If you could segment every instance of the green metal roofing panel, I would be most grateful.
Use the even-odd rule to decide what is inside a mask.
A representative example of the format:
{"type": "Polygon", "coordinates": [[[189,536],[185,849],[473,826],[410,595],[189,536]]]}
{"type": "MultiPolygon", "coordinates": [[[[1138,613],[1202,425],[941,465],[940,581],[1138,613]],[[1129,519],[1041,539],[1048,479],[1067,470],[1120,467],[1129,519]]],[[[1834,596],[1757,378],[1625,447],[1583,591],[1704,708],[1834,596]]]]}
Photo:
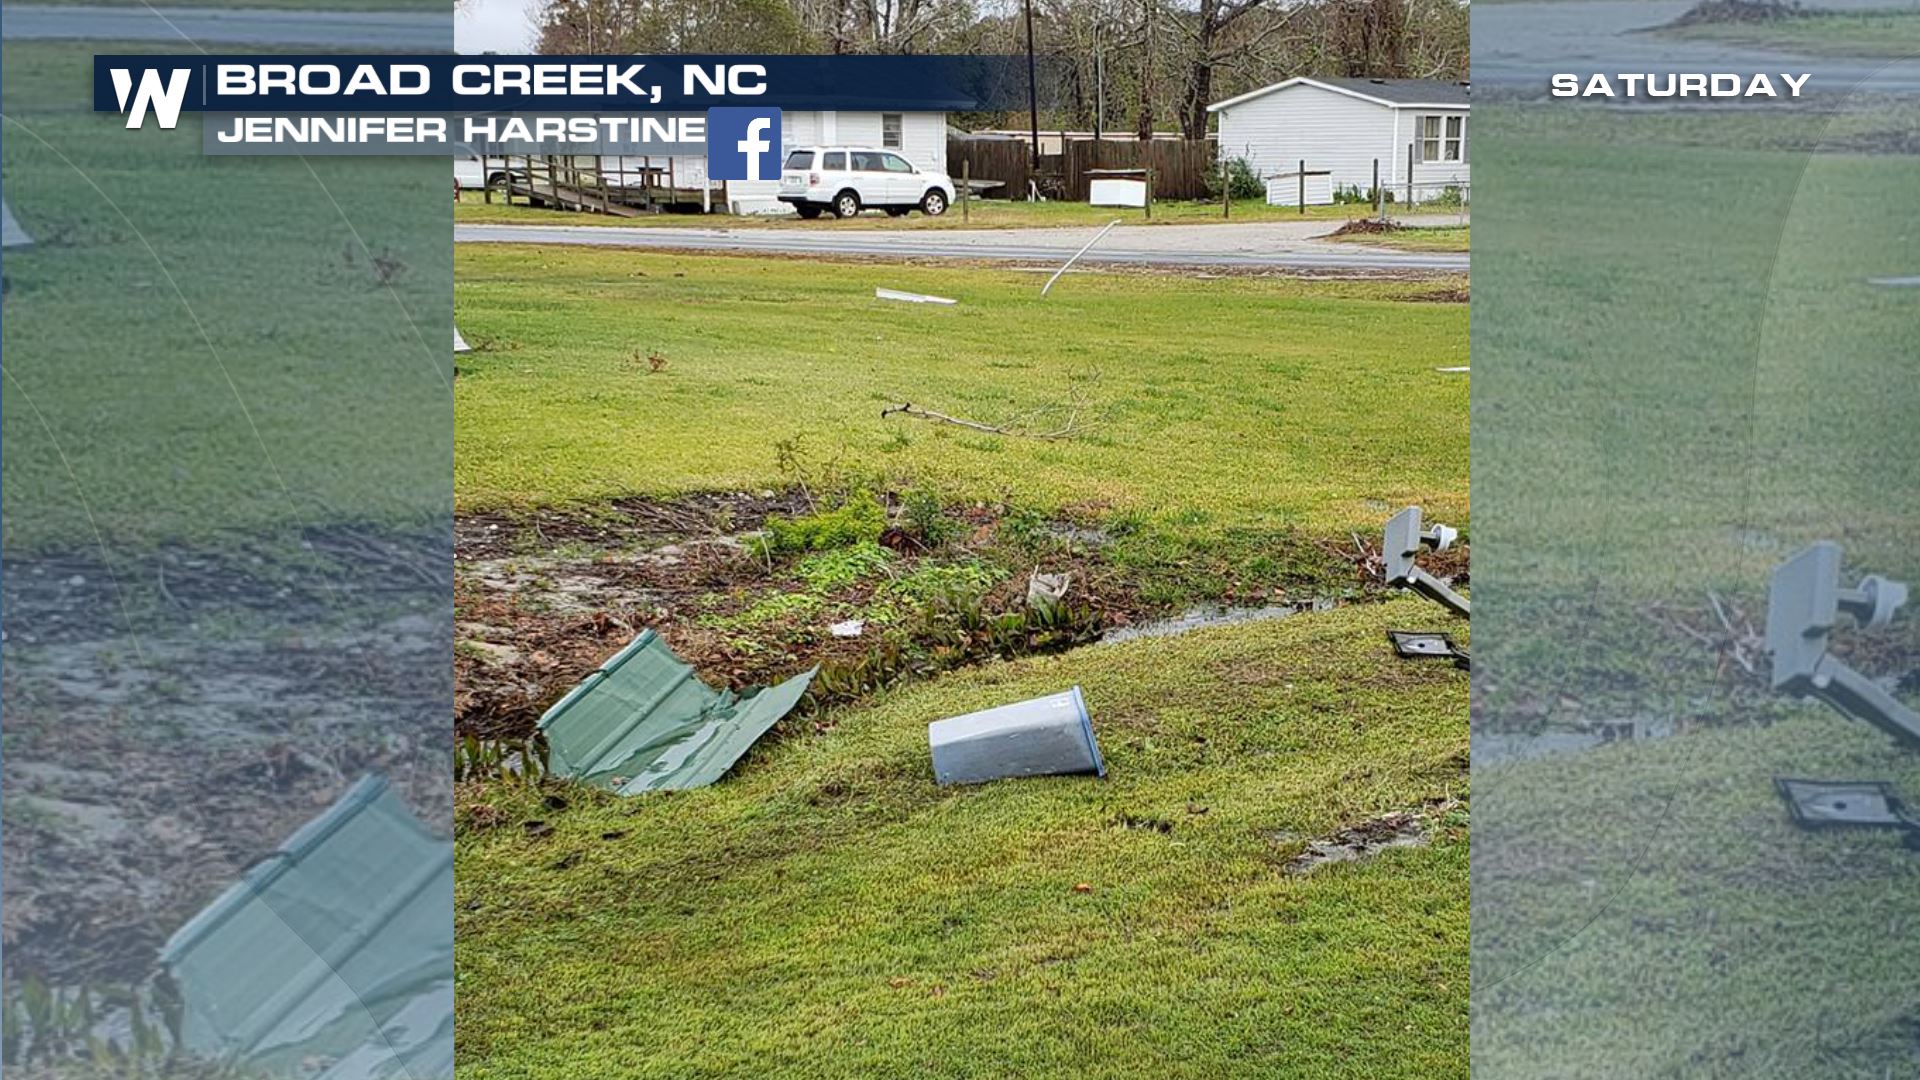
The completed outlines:
{"type": "Polygon", "coordinates": [[[771,688],[740,695],[707,687],[651,629],[641,634],[552,707],[539,721],[550,748],[549,772],[629,795],[647,791],[702,787],[719,779],[769,728],[798,704],[818,668],[771,688]]]}
{"type": "Polygon", "coordinates": [[[450,1077],[452,1044],[452,849],[449,840],[431,835],[381,778],[370,776],[359,781],[329,809],[296,832],[168,940],[161,955],[186,1004],[182,1036],[190,1050],[219,1060],[244,1062],[270,1071],[312,1068],[313,1063],[353,1063],[357,1077],[450,1077]]]}

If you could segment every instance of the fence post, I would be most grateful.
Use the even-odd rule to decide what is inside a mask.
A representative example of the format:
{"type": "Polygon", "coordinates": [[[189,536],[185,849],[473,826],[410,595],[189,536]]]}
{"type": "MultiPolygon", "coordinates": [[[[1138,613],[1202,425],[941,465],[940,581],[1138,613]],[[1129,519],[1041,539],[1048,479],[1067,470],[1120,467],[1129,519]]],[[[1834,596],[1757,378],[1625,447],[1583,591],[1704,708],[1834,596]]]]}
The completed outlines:
{"type": "Polygon", "coordinates": [[[1372,193],[1376,219],[1382,218],[1384,214],[1384,195],[1380,179],[1380,161],[1376,157],[1373,161],[1373,186],[1372,193]]]}
{"type": "Polygon", "coordinates": [[[1406,196],[1403,206],[1403,213],[1412,213],[1414,181],[1415,148],[1418,143],[1409,143],[1408,150],[1406,188],[1406,196]]]}
{"type": "Polygon", "coordinates": [[[963,223],[970,221],[971,162],[970,157],[963,160],[963,180],[960,197],[962,209],[963,223]]]}

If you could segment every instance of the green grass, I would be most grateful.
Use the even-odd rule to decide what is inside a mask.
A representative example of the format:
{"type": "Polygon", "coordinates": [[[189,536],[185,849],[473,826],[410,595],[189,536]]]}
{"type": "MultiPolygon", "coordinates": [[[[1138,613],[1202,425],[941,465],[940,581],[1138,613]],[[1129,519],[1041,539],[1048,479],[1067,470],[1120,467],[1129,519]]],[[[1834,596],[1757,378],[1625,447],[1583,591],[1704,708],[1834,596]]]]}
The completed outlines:
{"type": "MultiPolygon", "coordinates": [[[[1915,155],[1852,150],[1911,146],[1911,129],[1877,106],[1839,115],[1641,115],[1495,105],[1476,119],[1483,196],[1503,210],[1480,221],[1475,346],[1476,597],[1482,605],[1476,723],[1514,730],[1633,718],[1677,720],[1710,729],[1565,759],[1474,770],[1480,801],[1474,856],[1475,1074],[1489,1076],[1903,1076],[1913,1071],[1910,911],[1917,863],[1888,836],[1804,835],[1787,826],[1771,777],[1884,778],[1920,792],[1914,754],[1894,751],[1871,730],[1777,698],[1707,647],[1667,628],[1654,605],[1668,605],[1712,627],[1708,590],[1763,621],[1767,575],[1780,560],[1817,537],[1843,541],[1851,570],[1920,578],[1911,532],[1920,450],[1910,431],[1920,398],[1911,363],[1920,339],[1914,292],[1871,287],[1866,279],[1920,268],[1920,231],[1890,223],[1885,208],[1920,195],[1915,155]]],[[[1916,624],[1908,617],[1888,632],[1896,659],[1915,656],[1916,624]]],[[[1862,661],[1875,676],[1904,674],[1884,658],[1862,661]]]]}
{"type": "Polygon", "coordinates": [[[4,48],[6,198],[36,245],[6,253],[4,444],[3,540],[9,553],[90,546],[137,547],[343,520],[405,524],[447,514],[451,376],[446,335],[450,286],[444,174],[429,162],[398,159],[210,159],[201,156],[196,124],[174,133],[126,131],[116,118],[87,112],[89,59],[95,52],[152,52],[154,45],[7,42],[4,48]],[[393,261],[385,285],[373,267],[375,256],[393,261]]]}
{"type": "Polygon", "coordinates": [[[1407,227],[1391,233],[1375,235],[1355,234],[1330,238],[1337,242],[1358,243],[1411,251],[1463,252],[1470,250],[1470,226],[1441,226],[1437,227],[1407,227]]]}
{"type": "Polygon", "coordinates": [[[1116,219],[1128,224],[1193,224],[1292,221],[1342,221],[1367,215],[1369,207],[1365,204],[1308,207],[1305,216],[1295,209],[1267,205],[1263,200],[1237,200],[1228,218],[1217,201],[1156,201],[1149,219],[1141,210],[1098,207],[1072,202],[1019,202],[1004,200],[976,200],[964,215],[958,205],[942,216],[931,218],[917,212],[895,219],[875,210],[845,221],[826,217],[807,222],[794,215],[737,215],[651,214],[632,218],[529,207],[523,204],[486,203],[480,192],[465,192],[454,211],[457,223],[560,224],[619,227],[648,226],[683,227],[848,229],[853,228],[899,229],[1008,228],[1103,226],[1116,219]]]}
{"type": "Polygon", "coordinates": [[[1467,849],[1465,804],[1431,811],[1430,842],[1298,876],[1285,867],[1309,840],[1382,814],[1464,796],[1465,675],[1448,666],[1397,662],[1388,655],[1385,627],[1431,619],[1431,607],[1405,600],[1329,614],[977,669],[829,715],[825,734],[793,733],[763,742],[732,776],[704,790],[624,801],[579,791],[560,813],[508,790],[462,791],[456,868],[457,1004],[463,1077],[689,1076],[850,1077],[1465,1077],[1467,849]],[[942,716],[1078,685],[1084,686],[1110,777],[1045,778],[943,790],[932,785],[924,724],[942,716]],[[473,826],[476,802],[490,803],[506,820],[488,831],[473,826]],[[520,821],[549,819],[552,835],[529,839],[520,821]]]}
{"type": "Polygon", "coordinates": [[[1710,732],[1514,768],[1474,768],[1474,1074],[1490,1076],[1882,1077],[1911,1075],[1916,1034],[1912,975],[1920,961],[1920,937],[1911,932],[1920,856],[1886,833],[1808,832],[1793,827],[1770,782],[1773,776],[1889,779],[1909,794],[1920,790],[1920,759],[1855,724],[1807,706],[1776,728],[1710,732]]]}
{"type": "Polygon", "coordinates": [[[1175,515],[1199,529],[1300,527],[1317,533],[1373,532],[1390,508],[1421,501],[1442,521],[1466,522],[1466,381],[1432,369],[1466,363],[1465,305],[1406,302],[1435,285],[1120,274],[1069,275],[1043,300],[1040,276],[996,270],[462,244],[457,250],[459,327],[480,351],[462,358],[456,405],[456,488],[462,509],[588,504],[622,495],[783,486],[780,446],[797,444],[804,460],[857,477],[907,477],[963,499],[1007,498],[1047,508],[1093,502],[1121,512],[1175,515]],[[989,422],[1070,400],[1074,375],[1097,371],[1074,438],[1054,441],[984,434],[879,413],[899,401],[989,422]],[[876,285],[943,295],[961,302],[945,308],[875,301],[876,285]],[[657,350],[669,363],[652,375],[643,357],[657,350]]]}
{"type": "Polygon", "coordinates": [[[1920,11],[1907,9],[1881,11],[1809,12],[1803,16],[1760,22],[1707,23],[1663,29],[1663,35],[1682,39],[1705,40],[1797,54],[1905,59],[1920,55],[1920,11]]]}

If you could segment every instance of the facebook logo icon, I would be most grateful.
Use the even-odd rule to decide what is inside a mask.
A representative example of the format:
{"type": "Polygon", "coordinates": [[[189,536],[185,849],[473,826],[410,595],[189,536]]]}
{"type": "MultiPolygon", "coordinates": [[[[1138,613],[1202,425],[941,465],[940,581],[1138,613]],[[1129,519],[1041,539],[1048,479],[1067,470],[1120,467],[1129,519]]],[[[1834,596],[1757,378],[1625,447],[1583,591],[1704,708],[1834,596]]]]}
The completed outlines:
{"type": "Polygon", "coordinates": [[[709,179],[736,181],[756,180],[775,181],[780,176],[781,114],[779,109],[743,107],[714,107],[707,111],[707,166],[709,179]]]}

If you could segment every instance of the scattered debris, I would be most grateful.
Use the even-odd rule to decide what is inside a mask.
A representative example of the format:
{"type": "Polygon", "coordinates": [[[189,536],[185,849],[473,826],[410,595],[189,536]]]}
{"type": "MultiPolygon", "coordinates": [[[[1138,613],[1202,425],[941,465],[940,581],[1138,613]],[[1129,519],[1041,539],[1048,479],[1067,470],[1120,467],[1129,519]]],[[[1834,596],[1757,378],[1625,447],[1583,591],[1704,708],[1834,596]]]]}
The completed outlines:
{"type": "Polygon", "coordinates": [[[1114,219],[1056,270],[1043,287],[1041,296],[1045,297],[1055,282],[1078,260],[1089,250],[1102,239],[1115,227],[1121,224],[1121,219],[1114,219]]]}
{"type": "Polygon", "coordinates": [[[210,1058],[268,1072],[295,1072],[318,1060],[334,1062],[329,1078],[386,1075],[447,1076],[453,1068],[452,843],[427,831],[381,778],[369,775],[295,834],[171,937],[160,954],[184,1005],[179,1037],[187,1049],[210,1058]]]}
{"type": "Polygon", "coordinates": [[[1367,218],[1356,218],[1348,221],[1339,228],[1328,235],[1332,237],[1383,234],[1401,231],[1404,227],[1394,222],[1385,219],[1367,218]]]}
{"type": "Polygon", "coordinates": [[[1461,669],[1470,671],[1470,658],[1467,652],[1459,648],[1449,635],[1439,632],[1389,630],[1388,635],[1396,654],[1402,658],[1413,659],[1450,659],[1461,669]]]}
{"type": "Polygon", "coordinates": [[[1029,608],[1039,610],[1056,606],[1064,601],[1071,587],[1072,577],[1071,573],[1045,573],[1036,568],[1029,576],[1025,602],[1029,608]]]}
{"type": "Polygon", "coordinates": [[[950,305],[958,304],[956,299],[883,288],[876,288],[875,295],[878,299],[921,304],[950,305]]]}
{"type": "Polygon", "coordinates": [[[1899,276],[1868,279],[1870,284],[1882,287],[1920,287],[1920,276],[1899,276]]]}
{"type": "Polygon", "coordinates": [[[918,407],[909,402],[884,408],[881,413],[882,420],[898,414],[935,423],[956,426],[989,434],[1049,440],[1070,439],[1079,433],[1079,416],[1091,406],[1090,389],[1100,380],[1100,372],[1071,375],[1068,382],[1067,400],[1045,405],[1001,423],[989,423],[955,416],[918,407]],[[1044,417],[1064,416],[1053,428],[1037,430],[1033,426],[1044,417]]]}
{"type": "Polygon", "coordinates": [[[8,248],[27,247],[32,245],[32,239],[20,224],[4,201],[0,201],[0,248],[8,248]]]}
{"type": "Polygon", "coordinates": [[[583,781],[623,794],[702,787],[720,778],[767,730],[796,706],[819,668],[815,668],[770,689],[734,693],[715,690],[695,678],[693,668],[679,660],[653,630],[646,630],[546,712],[538,724],[551,746],[550,774],[583,781]]]}
{"type": "Polygon", "coordinates": [[[1437,372],[1444,373],[1467,373],[1471,371],[1470,366],[1455,366],[1451,367],[1440,367],[1433,369],[1437,372]]]}
{"type": "Polygon", "coordinates": [[[1010,777],[1091,773],[1104,778],[1105,767],[1095,739],[1081,689],[1077,685],[1068,691],[934,722],[928,731],[936,782],[941,785],[978,783],[1010,777]]]}
{"type": "Polygon", "coordinates": [[[849,639],[858,638],[863,635],[865,627],[865,620],[857,618],[831,624],[828,632],[835,638],[849,639]]]}
{"type": "Polygon", "coordinates": [[[1913,816],[1886,781],[1824,781],[1784,778],[1776,778],[1776,788],[1787,803],[1795,824],[1808,830],[1840,827],[1897,829],[1909,833],[1909,845],[1920,845],[1920,819],[1913,816]]]}
{"type": "Polygon", "coordinates": [[[472,351],[469,345],[456,327],[453,333],[454,338],[453,349],[454,353],[458,354],[472,351]]]}

